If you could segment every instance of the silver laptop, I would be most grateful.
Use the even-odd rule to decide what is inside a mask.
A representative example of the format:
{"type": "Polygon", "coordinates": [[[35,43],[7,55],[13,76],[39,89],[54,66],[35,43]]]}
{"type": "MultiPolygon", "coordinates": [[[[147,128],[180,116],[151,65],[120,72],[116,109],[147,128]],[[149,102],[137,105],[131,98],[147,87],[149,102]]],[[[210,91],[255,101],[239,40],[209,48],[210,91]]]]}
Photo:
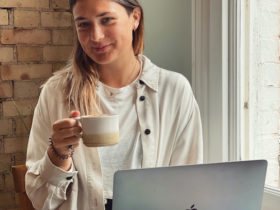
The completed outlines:
{"type": "Polygon", "coordinates": [[[262,202],[267,165],[267,161],[263,160],[258,160],[254,161],[248,161],[206,164],[183,166],[178,166],[146,169],[126,170],[116,172],[114,178],[113,201],[113,210],[260,210],[262,202]]]}

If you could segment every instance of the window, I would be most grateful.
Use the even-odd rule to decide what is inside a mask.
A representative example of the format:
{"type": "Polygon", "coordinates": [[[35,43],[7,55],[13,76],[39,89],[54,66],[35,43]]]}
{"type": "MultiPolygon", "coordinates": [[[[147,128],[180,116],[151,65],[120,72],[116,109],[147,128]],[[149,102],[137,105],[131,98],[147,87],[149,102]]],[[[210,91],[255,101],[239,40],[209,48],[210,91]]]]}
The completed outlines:
{"type": "Polygon", "coordinates": [[[280,31],[280,4],[279,0],[213,0],[209,1],[199,0],[192,0],[193,35],[192,58],[193,67],[192,76],[192,86],[201,111],[204,139],[204,162],[215,162],[251,159],[267,159],[269,163],[262,210],[278,210],[280,205],[279,170],[278,156],[279,152],[279,137],[280,99],[280,72],[279,62],[280,43],[279,39],[280,31]]]}
{"type": "Polygon", "coordinates": [[[241,48],[243,52],[241,58],[241,78],[242,82],[241,87],[241,94],[242,98],[240,106],[241,116],[243,123],[241,134],[241,159],[266,159],[268,163],[266,182],[266,186],[271,188],[280,189],[280,181],[279,177],[280,173],[279,167],[280,161],[278,158],[280,154],[280,61],[280,0],[247,0],[241,2],[241,38],[241,48]]]}

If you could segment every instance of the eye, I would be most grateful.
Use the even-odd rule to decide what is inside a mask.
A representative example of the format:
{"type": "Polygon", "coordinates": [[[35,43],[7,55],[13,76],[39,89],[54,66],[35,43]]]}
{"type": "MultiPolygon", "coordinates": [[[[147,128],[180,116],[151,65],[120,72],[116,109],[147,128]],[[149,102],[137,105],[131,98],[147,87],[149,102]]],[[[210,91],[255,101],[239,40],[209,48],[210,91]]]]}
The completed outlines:
{"type": "Polygon", "coordinates": [[[91,24],[87,22],[80,22],[82,23],[78,23],[78,27],[81,28],[85,28],[89,26],[91,24]]]}
{"type": "Polygon", "coordinates": [[[108,23],[114,19],[115,18],[110,17],[106,17],[102,19],[101,22],[105,24],[108,23]]]}

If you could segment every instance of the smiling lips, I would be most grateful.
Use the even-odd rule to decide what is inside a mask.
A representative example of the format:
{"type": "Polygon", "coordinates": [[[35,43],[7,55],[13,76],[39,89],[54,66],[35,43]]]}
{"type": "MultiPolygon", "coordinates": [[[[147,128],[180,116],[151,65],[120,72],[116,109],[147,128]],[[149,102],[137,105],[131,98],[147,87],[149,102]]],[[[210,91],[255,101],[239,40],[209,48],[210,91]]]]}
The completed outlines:
{"type": "Polygon", "coordinates": [[[106,51],[111,44],[109,44],[105,45],[91,48],[96,52],[99,53],[102,53],[106,51]]]}

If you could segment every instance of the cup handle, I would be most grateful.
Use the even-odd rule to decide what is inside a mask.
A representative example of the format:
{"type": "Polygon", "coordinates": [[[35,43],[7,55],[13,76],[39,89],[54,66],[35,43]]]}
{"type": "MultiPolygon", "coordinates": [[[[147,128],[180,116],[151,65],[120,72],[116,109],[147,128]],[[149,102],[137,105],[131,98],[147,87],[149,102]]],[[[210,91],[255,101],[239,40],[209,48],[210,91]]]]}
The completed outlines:
{"type": "MultiPolygon", "coordinates": [[[[79,116],[77,117],[71,118],[77,120],[80,124],[81,121],[79,120],[83,119],[79,116]]],[[[82,131],[81,133],[76,135],[76,137],[81,138],[82,138],[82,131]]]]}
{"type": "Polygon", "coordinates": [[[76,117],[72,118],[73,119],[77,120],[81,120],[81,116],[76,117]]]}

